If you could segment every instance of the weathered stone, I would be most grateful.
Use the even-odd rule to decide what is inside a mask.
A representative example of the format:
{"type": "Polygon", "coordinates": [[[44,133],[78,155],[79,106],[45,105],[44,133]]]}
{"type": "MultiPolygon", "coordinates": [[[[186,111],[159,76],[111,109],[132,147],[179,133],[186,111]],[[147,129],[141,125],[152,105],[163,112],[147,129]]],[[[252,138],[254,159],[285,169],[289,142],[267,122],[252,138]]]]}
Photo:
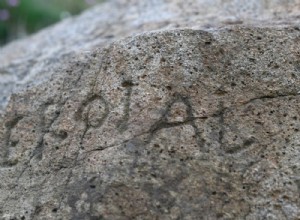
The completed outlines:
{"type": "MultiPolygon", "coordinates": [[[[300,213],[300,147],[300,101],[299,47],[300,31],[295,25],[265,25],[260,27],[248,24],[208,29],[201,28],[152,31],[129,37],[72,58],[67,57],[68,62],[60,65],[58,72],[45,82],[12,96],[5,113],[0,119],[0,144],[1,148],[0,167],[0,216],[4,219],[250,219],[299,219],[300,213]]],[[[128,7],[127,17],[136,15],[128,7]]],[[[119,1],[110,4],[124,4],[129,1],[119,1]]],[[[191,6],[187,7],[186,2],[180,6],[193,10],[191,6]]]]}
{"type": "Polygon", "coordinates": [[[111,41],[142,32],[161,29],[162,30],[191,27],[198,29],[205,29],[227,25],[247,24],[268,24],[271,18],[273,23],[295,23],[297,26],[299,22],[300,0],[294,0],[190,0],[186,1],[176,0],[150,0],[146,1],[134,0],[109,0],[108,2],[84,13],[78,17],[68,19],[33,36],[10,44],[4,48],[0,48],[0,114],[8,100],[11,92],[26,88],[30,85],[35,85],[47,80],[53,74],[61,71],[61,67],[71,59],[94,50],[97,47],[102,47],[111,41]]]}

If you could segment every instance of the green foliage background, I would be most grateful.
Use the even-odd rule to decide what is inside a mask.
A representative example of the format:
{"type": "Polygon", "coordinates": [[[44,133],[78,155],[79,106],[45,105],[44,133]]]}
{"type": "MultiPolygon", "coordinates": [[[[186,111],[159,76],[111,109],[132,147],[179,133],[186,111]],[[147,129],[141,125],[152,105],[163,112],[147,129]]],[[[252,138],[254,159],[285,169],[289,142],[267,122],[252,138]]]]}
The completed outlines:
{"type": "MultiPolygon", "coordinates": [[[[9,6],[6,0],[0,0],[0,9],[4,9],[8,10],[10,14],[10,18],[5,21],[0,21],[0,45],[34,32],[44,27],[54,23],[62,19],[62,15],[69,13],[73,15],[77,14],[91,5],[84,0],[19,0],[19,5],[15,7],[9,6]]],[[[104,0],[95,0],[96,4],[101,2],[104,0]]]]}

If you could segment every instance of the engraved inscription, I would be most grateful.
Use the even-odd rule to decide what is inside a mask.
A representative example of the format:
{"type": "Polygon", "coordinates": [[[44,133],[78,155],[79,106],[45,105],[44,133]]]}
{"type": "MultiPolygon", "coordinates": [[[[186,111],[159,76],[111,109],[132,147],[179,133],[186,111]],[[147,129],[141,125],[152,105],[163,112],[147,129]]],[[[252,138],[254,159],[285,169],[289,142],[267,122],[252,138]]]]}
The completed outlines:
{"type": "Polygon", "coordinates": [[[123,118],[119,121],[118,126],[118,128],[121,133],[125,131],[127,129],[128,125],[129,116],[130,110],[130,103],[132,92],[132,88],[134,84],[133,84],[131,80],[127,80],[122,83],[122,88],[123,86],[126,90],[124,105],[124,109],[123,118]]]}
{"type": "Polygon", "coordinates": [[[158,131],[162,129],[189,124],[193,127],[196,139],[197,144],[200,149],[204,149],[204,140],[201,136],[201,134],[195,122],[196,117],[194,116],[192,106],[190,102],[188,97],[180,94],[176,94],[174,98],[168,103],[167,102],[167,106],[162,114],[161,118],[156,123],[152,125],[150,129],[148,139],[147,137],[146,143],[150,143],[154,136],[158,131]],[[178,112],[177,114],[175,113],[178,112]]]}

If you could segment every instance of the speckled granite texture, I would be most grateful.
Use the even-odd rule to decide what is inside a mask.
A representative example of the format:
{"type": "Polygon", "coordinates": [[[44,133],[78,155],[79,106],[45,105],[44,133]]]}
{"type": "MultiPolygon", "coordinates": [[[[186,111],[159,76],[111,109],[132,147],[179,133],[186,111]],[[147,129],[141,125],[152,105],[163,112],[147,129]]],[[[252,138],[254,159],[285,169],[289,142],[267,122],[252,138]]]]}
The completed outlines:
{"type": "Polygon", "coordinates": [[[239,24],[241,25],[268,26],[276,24],[283,24],[288,23],[298,25],[300,16],[300,0],[184,0],[107,0],[107,2],[92,9],[75,18],[67,19],[56,25],[46,29],[30,37],[12,43],[0,49],[0,113],[3,112],[4,108],[8,101],[11,93],[25,89],[29,86],[36,85],[46,81],[55,73],[59,72],[62,66],[70,60],[104,46],[115,40],[141,33],[154,30],[172,30],[178,28],[184,28],[207,29],[239,24]]]}
{"type": "MultiPolygon", "coordinates": [[[[64,63],[56,63],[49,75],[36,86],[30,86],[17,94],[13,94],[0,120],[0,219],[109,219],[125,220],[138,219],[187,219],[192,220],[205,219],[280,219],[300,220],[300,214],[300,43],[300,29],[291,18],[286,18],[287,23],[266,21],[256,24],[222,24],[207,28],[198,27],[151,31],[120,39],[101,47],[94,48],[89,52],[79,52],[65,57],[64,63]]],[[[139,7],[137,1],[130,1],[135,7],[128,4],[128,17],[135,15],[129,9],[139,7]]],[[[148,1],[169,9],[172,1],[165,1],[165,6],[159,1],[148,1]]],[[[111,4],[125,4],[123,0],[105,4],[102,9],[111,4]]],[[[281,12],[286,8],[276,1],[281,12]]],[[[59,25],[40,34],[53,31],[59,25]]],[[[234,4],[240,1],[221,1],[234,4]]],[[[24,42],[31,42],[39,34],[24,42]]]]}

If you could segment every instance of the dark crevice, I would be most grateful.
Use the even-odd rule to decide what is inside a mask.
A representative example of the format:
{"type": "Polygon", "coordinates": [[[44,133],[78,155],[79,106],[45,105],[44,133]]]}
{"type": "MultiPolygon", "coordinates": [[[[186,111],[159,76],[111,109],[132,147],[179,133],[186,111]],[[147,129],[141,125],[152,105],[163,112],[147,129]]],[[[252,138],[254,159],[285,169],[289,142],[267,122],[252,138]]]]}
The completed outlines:
{"type": "Polygon", "coordinates": [[[132,91],[132,88],[134,85],[131,80],[127,80],[123,82],[122,81],[122,86],[126,88],[125,98],[124,111],[123,117],[118,123],[118,128],[121,133],[125,131],[127,129],[128,125],[129,118],[130,114],[130,107],[132,91]]]}
{"type": "Polygon", "coordinates": [[[255,98],[249,100],[243,103],[242,104],[242,105],[246,105],[257,100],[262,100],[275,99],[283,97],[296,97],[300,96],[300,94],[298,93],[291,93],[287,94],[283,94],[269,95],[265,95],[255,98]]]}

